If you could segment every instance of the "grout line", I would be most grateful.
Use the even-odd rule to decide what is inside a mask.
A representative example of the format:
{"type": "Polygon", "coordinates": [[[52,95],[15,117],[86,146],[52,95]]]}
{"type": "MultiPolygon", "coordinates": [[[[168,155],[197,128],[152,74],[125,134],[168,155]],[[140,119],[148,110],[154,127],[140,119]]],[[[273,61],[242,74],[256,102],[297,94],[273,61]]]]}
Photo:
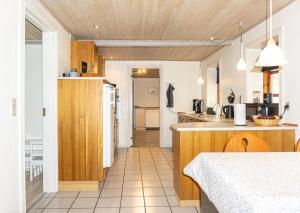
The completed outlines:
{"type": "Polygon", "coordinates": [[[74,200],[68,209],[67,213],[68,212],[71,210],[71,209],[73,205],[78,197],[80,193],[79,191],[78,193],[74,200]]]}
{"type": "Polygon", "coordinates": [[[49,205],[51,203],[58,193],[58,191],[55,195],[55,196],[52,197],[50,201],[42,210],[43,213],[44,211],[49,205]]]}
{"type": "Polygon", "coordinates": [[[139,163],[140,167],[140,172],[142,187],[143,198],[144,204],[144,209],[145,213],[146,213],[146,204],[145,199],[144,188],[143,179],[142,174],[143,176],[142,172],[141,163],[140,152],[140,148],[137,148],[138,150],[139,163]]]}
{"type": "Polygon", "coordinates": [[[125,173],[127,161],[127,156],[128,158],[127,154],[128,156],[128,147],[126,150],[126,155],[124,168],[123,171],[124,169],[123,176],[122,185],[120,198],[119,213],[121,213],[122,204],[123,196],[124,180],[125,182],[124,178],[125,180],[125,173]]]}
{"type": "Polygon", "coordinates": [[[93,210],[93,213],[94,213],[97,207],[97,205],[99,201],[103,188],[106,181],[107,176],[106,176],[103,182],[102,186],[99,190],[99,194],[97,199],[96,204],[93,210]]]}
{"type": "MultiPolygon", "coordinates": [[[[161,178],[158,172],[158,170],[156,166],[155,161],[154,164],[154,165],[156,169],[160,182],[162,186],[163,192],[164,190],[165,197],[169,206],[168,206],[171,212],[172,213],[172,210],[168,199],[164,188],[162,182],[161,178]]],[[[150,153],[153,160],[154,161],[153,154],[152,155],[152,151],[150,148],[150,153]]],[[[161,147],[160,150],[161,152],[161,147]]]]}

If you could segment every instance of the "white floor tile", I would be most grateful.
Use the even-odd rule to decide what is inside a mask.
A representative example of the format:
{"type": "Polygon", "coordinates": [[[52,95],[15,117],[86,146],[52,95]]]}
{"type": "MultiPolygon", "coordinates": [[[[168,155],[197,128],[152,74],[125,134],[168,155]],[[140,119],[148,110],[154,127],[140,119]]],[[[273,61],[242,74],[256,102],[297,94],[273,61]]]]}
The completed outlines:
{"type": "Polygon", "coordinates": [[[193,207],[171,207],[172,212],[175,213],[198,213],[196,209],[193,207]]]}
{"type": "Polygon", "coordinates": [[[94,212],[95,213],[119,213],[119,208],[96,208],[94,212]]]}
{"type": "Polygon", "coordinates": [[[80,192],[78,196],[78,197],[87,198],[93,198],[97,197],[95,198],[99,197],[100,191],[83,191],[85,192],[80,192]]]}
{"type": "Polygon", "coordinates": [[[46,209],[42,212],[45,213],[67,213],[68,211],[68,209],[46,209]]]}
{"type": "Polygon", "coordinates": [[[165,194],[163,188],[144,188],[144,196],[165,196],[165,194]]]}
{"type": "Polygon", "coordinates": [[[104,184],[103,188],[106,189],[115,189],[122,188],[123,184],[123,182],[119,181],[106,181],[104,184]]]}
{"type": "Polygon", "coordinates": [[[97,209],[99,207],[120,207],[121,197],[115,197],[113,198],[99,198],[97,205],[97,209]]]}
{"type": "Polygon", "coordinates": [[[71,198],[78,197],[76,196],[80,193],[78,192],[58,192],[56,195],[57,198],[71,198]]]}
{"type": "Polygon", "coordinates": [[[124,187],[122,196],[127,197],[135,196],[136,197],[143,196],[143,189],[141,188],[129,189],[125,189],[124,187]]]}
{"type": "Polygon", "coordinates": [[[146,207],[146,212],[149,213],[171,213],[171,211],[170,207],[146,207]]]}
{"type": "Polygon", "coordinates": [[[122,189],[120,188],[118,189],[102,189],[100,197],[121,197],[122,189]]]}
{"type": "Polygon", "coordinates": [[[122,197],[122,200],[121,207],[144,207],[144,198],[142,197],[122,197]]]}
{"type": "Polygon", "coordinates": [[[161,182],[159,181],[143,181],[143,187],[146,188],[158,187],[162,187],[161,182]]]}
{"type": "Polygon", "coordinates": [[[120,213],[145,213],[145,208],[143,207],[134,207],[132,208],[122,208],[120,209],[120,213]]]}
{"type": "Polygon", "coordinates": [[[58,208],[56,209],[65,208],[70,208],[72,204],[75,199],[76,198],[54,198],[47,207],[48,208],[58,208]]]}
{"type": "Polygon", "coordinates": [[[154,207],[165,206],[169,206],[168,202],[166,198],[167,197],[163,197],[164,196],[160,197],[145,197],[145,202],[147,207],[153,206],[154,207]]]}
{"type": "Polygon", "coordinates": [[[73,204],[71,208],[83,208],[81,209],[88,208],[94,208],[96,205],[98,198],[77,198],[73,204]]]}
{"type": "Polygon", "coordinates": [[[179,204],[178,200],[176,196],[167,196],[168,201],[170,206],[174,206],[173,207],[179,206],[179,204]]]}
{"type": "Polygon", "coordinates": [[[68,213],[93,213],[94,211],[94,209],[70,209],[68,213]]]}

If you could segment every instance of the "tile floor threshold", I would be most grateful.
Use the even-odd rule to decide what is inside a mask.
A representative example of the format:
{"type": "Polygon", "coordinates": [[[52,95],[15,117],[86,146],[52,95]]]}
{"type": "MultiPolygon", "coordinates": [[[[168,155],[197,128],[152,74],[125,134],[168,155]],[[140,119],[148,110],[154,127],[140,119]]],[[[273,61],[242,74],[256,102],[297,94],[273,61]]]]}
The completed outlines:
{"type": "Polygon", "coordinates": [[[110,170],[106,179],[100,186],[99,191],[87,192],[62,192],[46,194],[27,212],[29,213],[120,213],[200,213],[199,207],[179,207],[175,194],[175,190],[173,187],[173,169],[172,150],[168,148],[150,147],[133,147],[126,149],[118,149],[116,154],[114,163],[110,170]]]}

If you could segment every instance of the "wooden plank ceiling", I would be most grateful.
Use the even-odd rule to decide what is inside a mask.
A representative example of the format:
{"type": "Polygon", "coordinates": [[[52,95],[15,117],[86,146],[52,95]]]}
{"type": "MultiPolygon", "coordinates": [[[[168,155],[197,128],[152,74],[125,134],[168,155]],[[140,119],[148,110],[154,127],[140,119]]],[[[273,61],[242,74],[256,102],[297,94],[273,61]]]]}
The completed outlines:
{"type": "Polygon", "coordinates": [[[42,39],[42,32],[34,25],[27,20],[25,20],[25,40],[28,41],[32,41],[36,42],[37,41],[41,41],[42,39]]]}
{"type": "MultiPolygon", "coordinates": [[[[58,0],[41,0],[50,11],[71,34],[78,39],[105,40],[207,40],[211,37],[219,40],[236,38],[239,34],[238,27],[241,20],[246,31],[265,19],[266,15],[266,0],[58,0]],[[94,25],[100,26],[95,30],[94,25]]],[[[192,47],[186,46],[184,47],[124,47],[120,48],[114,47],[100,47],[100,51],[106,59],[121,60],[202,60],[221,47],[192,47]]],[[[274,13],[295,0],[273,0],[274,13]]]]}

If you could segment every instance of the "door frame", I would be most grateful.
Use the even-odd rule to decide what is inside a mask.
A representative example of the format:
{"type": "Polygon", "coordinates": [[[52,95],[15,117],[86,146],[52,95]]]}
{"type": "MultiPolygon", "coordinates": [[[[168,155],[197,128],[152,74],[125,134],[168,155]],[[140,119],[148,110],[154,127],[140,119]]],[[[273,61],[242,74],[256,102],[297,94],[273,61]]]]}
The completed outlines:
{"type": "Polygon", "coordinates": [[[160,140],[159,145],[160,143],[160,147],[164,147],[166,145],[163,143],[164,135],[165,135],[164,124],[163,98],[164,89],[163,66],[160,64],[153,64],[150,62],[149,64],[145,63],[130,63],[127,67],[129,82],[130,82],[129,87],[129,94],[128,98],[129,98],[128,102],[129,122],[130,129],[128,132],[130,140],[131,139],[128,144],[128,147],[131,147],[133,144],[133,121],[134,117],[133,115],[134,111],[133,106],[134,102],[133,101],[133,86],[132,69],[138,67],[142,67],[148,69],[159,69],[160,81],[160,90],[159,88],[160,96],[160,132],[159,130],[160,137],[159,135],[160,140]]]}
{"type": "MultiPolygon", "coordinates": [[[[49,26],[37,17],[36,17],[34,13],[26,8],[25,11],[25,19],[29,20],[33,24],[41,30],[43,35],[42,38],[42,64],[43,86],[43,108],[46,108],[46,116],[43,117],[43,192],[57,192],[58,188],[58,156],[57,111],[57,84],[58,62],[58,42],[57,33],[49,26]]],[[[25,84],[25,79],[23,76],[21,80],[25,84]]],[[[24,166],[25,168],[25,161],[24,166]]],[[[24,43],[25,46],[25,40],[24,43]]]]}

